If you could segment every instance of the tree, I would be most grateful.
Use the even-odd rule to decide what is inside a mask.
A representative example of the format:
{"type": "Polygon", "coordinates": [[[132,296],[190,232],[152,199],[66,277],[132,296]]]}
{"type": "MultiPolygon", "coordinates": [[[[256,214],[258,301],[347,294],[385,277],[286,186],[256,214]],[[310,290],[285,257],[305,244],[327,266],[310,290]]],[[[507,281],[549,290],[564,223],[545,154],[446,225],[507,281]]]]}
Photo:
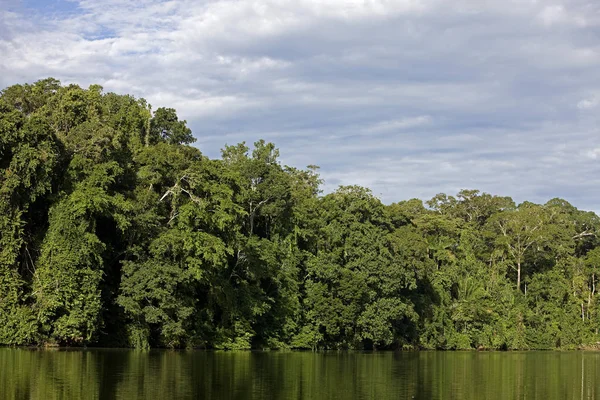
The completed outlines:
{"type": "Polygon", "coordinates": [[[555,197],[543,205],[526,202],[517,207],[510,198],[465,189],[454,195],[439,194],[425,204],[419,198],[385,205],[365,187],[345,186],[323,196],[317,167],[297,168],[280,165],[278,147],[263,140],[224,147],[221,158],[210,159],[192,145],[193,134],[172,108],[160,107],[154,113],[146,100],[104,91],[101,86],[63,85],[52,77],[32,84],[15,85],[0,91],[0,345],[53,345],[239,349],[264,348],[356,349],[407,348],[450,349],[487,348],[491,349],[570,348],[593,346],[599,341],[598,282],[600,218],[555,197]]]}
{"type": "Polygon", "coordinates": [[[177,116],[175,109],[161,107],[156,110],[153,117],[150,121],[150,132],[154,140],[163,140],[170,144],[189,144],[194,142],[195,140],[190,129],[186,126],[187,120],[180,121],[177,116]]]}
{"type": "Polygon", "coordinates": [[[514,211],[509,211],[497,214],[489,222],[499,233],[496,239],[496,244],[499,250],[505,251],[506,257],[510,260],[511,266],[517,271],[516,287],[519,291],[521,288],[522,267],[525,261],[526,252],[536,245],[541,246],[551,239],[551,233],[548,228],[550,222],[554,215],[543,207],[529,203],[523,203],[514,211]]]}

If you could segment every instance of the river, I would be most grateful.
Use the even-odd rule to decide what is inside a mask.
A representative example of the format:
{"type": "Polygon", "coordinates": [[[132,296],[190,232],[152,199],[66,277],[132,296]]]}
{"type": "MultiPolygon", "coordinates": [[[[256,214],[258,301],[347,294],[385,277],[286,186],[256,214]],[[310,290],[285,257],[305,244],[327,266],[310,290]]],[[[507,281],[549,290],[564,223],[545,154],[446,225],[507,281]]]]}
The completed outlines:
{"type": "Polygon", "coordinates": [[[392,399],[595,399],[600,398],[600,352],[322,352],[230,352],[153,350],[145,351],[96,349],[80,350],[39,350],[0,348],[0,398],[5,399],[207,399],[215,400],[244,399],[375,399],[379,400],[392,399]]]}

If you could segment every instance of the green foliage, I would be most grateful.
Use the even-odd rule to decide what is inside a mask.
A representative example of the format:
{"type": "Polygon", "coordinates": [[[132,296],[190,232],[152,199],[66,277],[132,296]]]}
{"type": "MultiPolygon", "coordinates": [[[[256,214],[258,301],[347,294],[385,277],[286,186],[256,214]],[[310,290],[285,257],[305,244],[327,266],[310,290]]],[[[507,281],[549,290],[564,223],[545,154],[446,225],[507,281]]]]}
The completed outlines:
{"type": "Polygon", "coordinates": [[[161,107],[156,110],[153,117],[150,122],[150,131],[152,136],[155,141],[163,140],[170,144],[188,144],[194,142],[195,140],[190,129],[186,125],[186,121],[179,121],[176,112],[173,108],[167,108],[161,107]]]}
{"type": "Polygon", "coordinates": [[[385,206],[366,188],[348,185],[322,197],[317,166],[303,170],[280,165],[278,148],[263,140],[224,147],[221,158],[210,160],[191,144],[194,135],[172,108],[158,108],[153,114],[146,100],[104,92],[97,84],[84,89],[76,85],[63,86],[52,78],[34,83],[9,87],[0,93],[0,343],[8,345],[112,345],[138,347],[198,347],[234,350],[257,348],[352,349],[518,349],[575,348],[596,344],[600,319],[597,284],[600,265],[599,217],[579,210],[560,198],[541,205],[526,202],[517,206],[511,199],[463,189],[455,196],[440,194],[424,204],[417,198],[385,206]]]}

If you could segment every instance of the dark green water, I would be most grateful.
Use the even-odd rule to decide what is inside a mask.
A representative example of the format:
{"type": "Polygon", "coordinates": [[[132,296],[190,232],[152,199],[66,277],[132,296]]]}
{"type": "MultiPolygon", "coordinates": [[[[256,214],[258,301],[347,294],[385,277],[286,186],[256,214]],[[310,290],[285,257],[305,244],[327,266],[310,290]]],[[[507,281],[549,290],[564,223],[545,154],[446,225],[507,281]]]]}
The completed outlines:
{"type": "Polygon", "coordinates": [[[5,399],[246,399],[534,399],[600,399],[600,352],[421,352],[399,353],[387,352],[369,353],[251,352],[156,351],[144,352],[117,350],[42,351],[0,348],[0,398],[5,399]]]}

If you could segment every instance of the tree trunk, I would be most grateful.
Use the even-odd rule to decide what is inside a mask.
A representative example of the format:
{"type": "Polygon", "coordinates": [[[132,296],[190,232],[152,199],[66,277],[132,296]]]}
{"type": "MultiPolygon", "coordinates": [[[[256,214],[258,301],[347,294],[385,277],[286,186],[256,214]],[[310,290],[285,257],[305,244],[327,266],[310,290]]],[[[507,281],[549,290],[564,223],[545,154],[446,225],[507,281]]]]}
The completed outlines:
{"type": "Polygon", "coordinates": [[[517,289],[520,290],[521,286],[521,261],[517,262],[517,289]]]}
{"type": "Polygon", "coordinates": [[[590,319],[590,315],[591,301],[591,293],[588,293],[588,297],[587,306],[586,312],[588,320],[590,319]]]}

